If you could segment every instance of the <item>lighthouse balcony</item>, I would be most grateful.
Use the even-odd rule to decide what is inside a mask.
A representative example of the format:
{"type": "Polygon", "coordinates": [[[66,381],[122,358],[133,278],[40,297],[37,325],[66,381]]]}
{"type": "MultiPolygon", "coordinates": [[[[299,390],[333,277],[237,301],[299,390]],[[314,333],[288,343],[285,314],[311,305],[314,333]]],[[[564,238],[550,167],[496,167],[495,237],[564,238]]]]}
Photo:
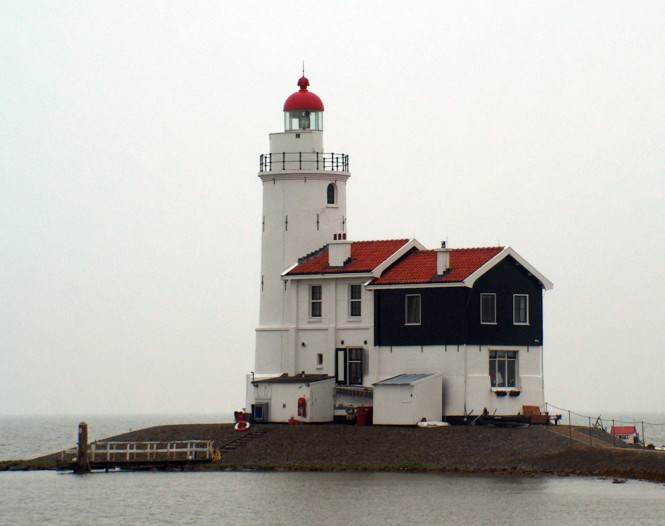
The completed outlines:
{"type": "Polygon", "coordinates": [[[282,152],[278,153],[261,154],[260,159],[260,173],[280,171],[324,171],[345,172],[349,172],[349,163],[348,154],[315,152],[282,152]]]}

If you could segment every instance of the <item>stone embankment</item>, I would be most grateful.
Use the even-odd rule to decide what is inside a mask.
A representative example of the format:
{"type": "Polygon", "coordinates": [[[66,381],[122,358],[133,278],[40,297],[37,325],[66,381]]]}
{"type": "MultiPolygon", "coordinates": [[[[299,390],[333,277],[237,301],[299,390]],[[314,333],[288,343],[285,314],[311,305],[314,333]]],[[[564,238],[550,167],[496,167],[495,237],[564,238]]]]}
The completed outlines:
{"type": "MultiPolygon", "coordinates": [[[[566,426],[534,426],[518,428],[459,426],[425,429],[415,427],[326,425],[286,425],[268,424],[252,426],[249,431],[236,432],[231,424],[162,425],[119,435],[106,440],[130,441],[213,440],[222,455],[220,460],[191,468],[200,470],[312,470],[435,471],[486,472],[524,474],[579,475],[620,478],[632,478],[665,482],[665,452],[647,450],[615,443],[612,437],[600,430],[594,430],[590,438],[588,430],[570,429],[566,426]]],[[[0,469],[55,469],[60,455],[55,454],[30,460],[0,462],[0,469]]]]}

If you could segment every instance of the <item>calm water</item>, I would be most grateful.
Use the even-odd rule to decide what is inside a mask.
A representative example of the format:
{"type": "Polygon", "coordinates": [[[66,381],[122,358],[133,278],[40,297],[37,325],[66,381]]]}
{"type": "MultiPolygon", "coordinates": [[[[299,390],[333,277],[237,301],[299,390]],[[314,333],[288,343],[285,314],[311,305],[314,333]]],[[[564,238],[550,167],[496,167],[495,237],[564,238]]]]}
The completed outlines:
{"type": "MultiPolygon", "coordinates": [[[[0,524],[174,524],[249,524],[299,525],[304,524],[511,524],[665,524],[665,485],[636,481],[615,485],[609,480],[585,478],[510,477],[420,473],[158,473],[96,473],[84,476],[53,472],[0,472],[0,524]]],[[[28,458],[75,446],[78,421],[87,420],[92,440],[152,425],[193,422],[229,422],[232,415],[76,417],[0,417],[0,458],[28,458]]]]}
{"type": "Polygon", "coordinates": [[[520,478],[398,473],[102,473],[80,476],[50,472],[0,472],[0,524],[70,524],[74,525],[149,524],[215,524],[238,525],[263,524],[285,525],[322,524],[490,524],[494,525],[557,524],[663,524],[665,517],[665,488],[660,485],[633,481],[618,485],[606,480],[571,478],[520,478]]]}

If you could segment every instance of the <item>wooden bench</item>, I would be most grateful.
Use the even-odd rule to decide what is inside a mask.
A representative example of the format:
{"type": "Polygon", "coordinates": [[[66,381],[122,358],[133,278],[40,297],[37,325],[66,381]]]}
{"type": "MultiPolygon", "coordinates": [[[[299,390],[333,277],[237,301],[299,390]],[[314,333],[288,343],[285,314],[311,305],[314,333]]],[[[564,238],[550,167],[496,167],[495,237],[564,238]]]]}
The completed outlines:
{"type": "Polygon", "coordinates": [[[523,415],[529,417],[529,423],[532,425],[549,425],[553,422],[556,426],[561,418],[561,415],[550,415],[549,412],[541,412],[539,406],[529,405],[524,405],[522,409],[523,415]]]}

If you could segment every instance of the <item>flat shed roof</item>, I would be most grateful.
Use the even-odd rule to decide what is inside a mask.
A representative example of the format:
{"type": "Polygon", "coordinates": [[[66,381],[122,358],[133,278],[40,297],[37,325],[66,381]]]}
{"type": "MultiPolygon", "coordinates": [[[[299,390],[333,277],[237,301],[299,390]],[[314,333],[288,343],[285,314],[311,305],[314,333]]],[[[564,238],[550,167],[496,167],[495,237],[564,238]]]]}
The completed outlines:
{"type": "Polygon", "coordinates": [[[291,376],[285,373],[280,376],[276,377],[258,380],[254,382],[255,384],[264,383],[311,383],[328,380],[333,380],[334,376],[329,376],[325,374],[307,374],[303,373],[291,376]]]}
{"type": "Polygon", "coordinates": [[[410,385],[423,380],[427,378],[435,376],[435,374],[402,374],[377,382],[372,385],[410,385]]]}

